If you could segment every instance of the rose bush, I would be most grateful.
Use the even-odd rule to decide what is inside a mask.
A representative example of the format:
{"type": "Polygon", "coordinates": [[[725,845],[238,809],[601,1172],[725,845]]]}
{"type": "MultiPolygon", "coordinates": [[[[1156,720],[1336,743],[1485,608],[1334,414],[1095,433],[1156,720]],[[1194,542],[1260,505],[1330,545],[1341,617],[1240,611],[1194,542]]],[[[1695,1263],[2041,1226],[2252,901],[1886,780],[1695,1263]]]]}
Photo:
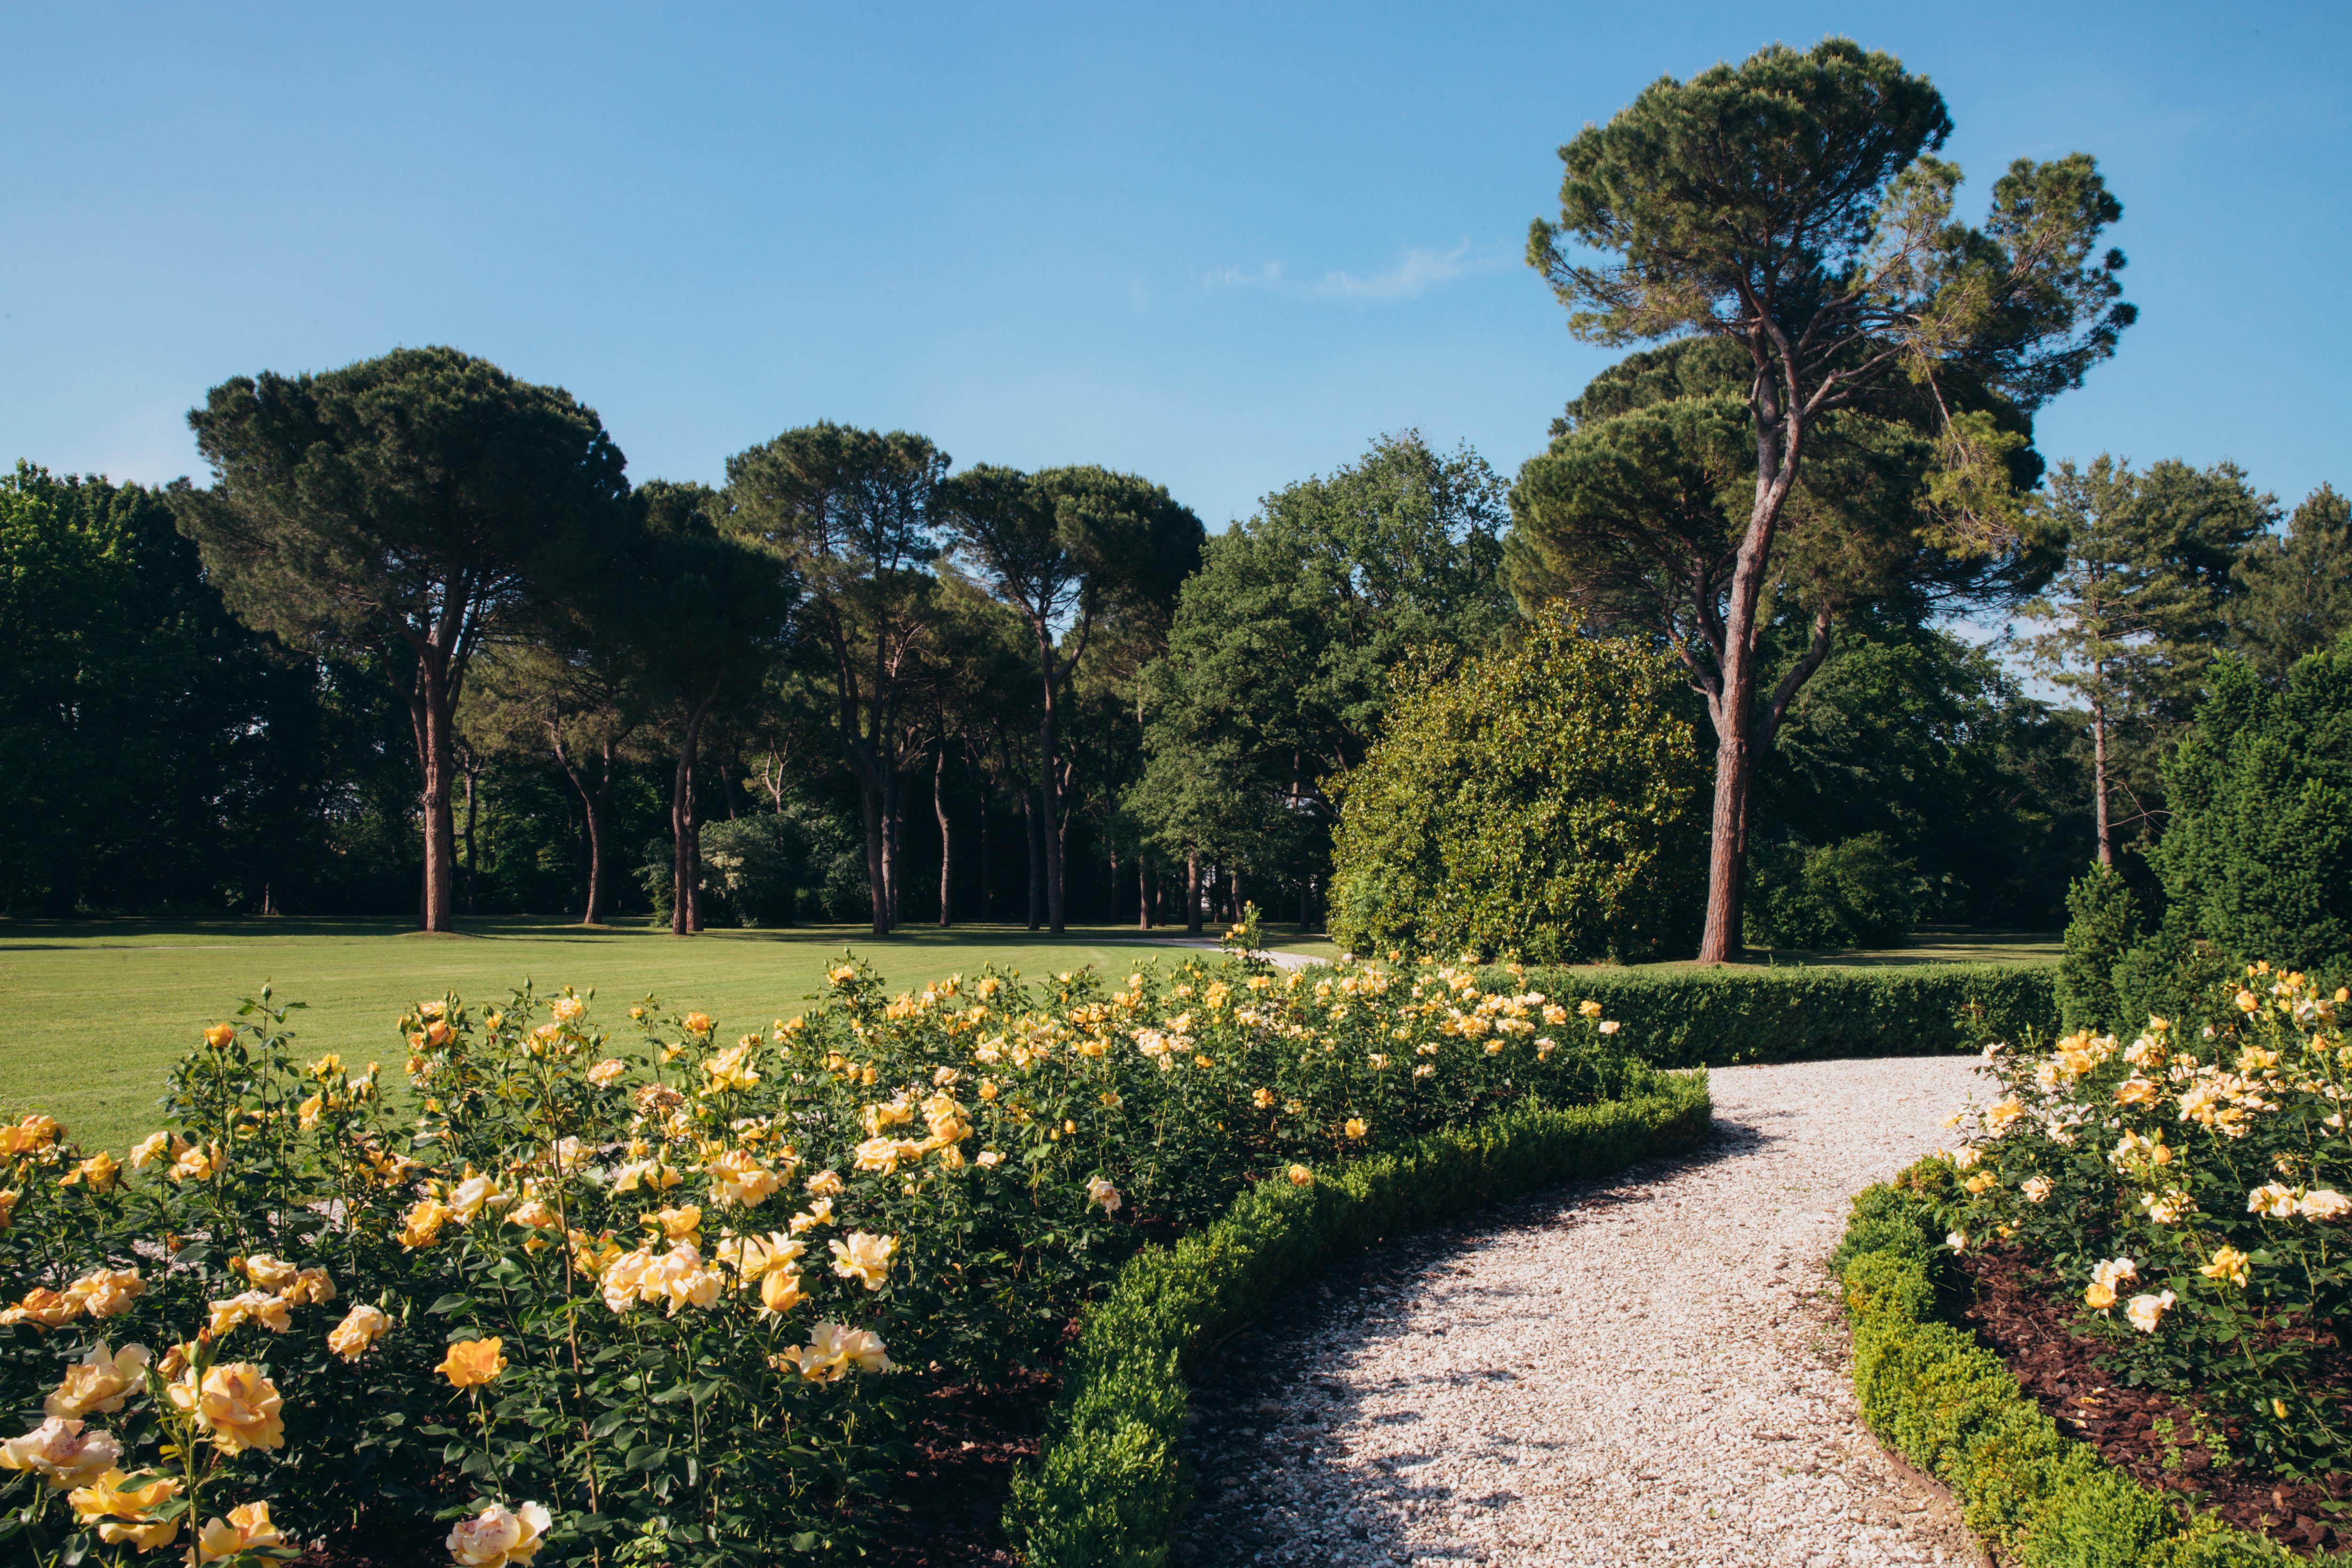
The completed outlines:
{"type": "Polygon", "coordinates": [[[1976,1137],[1906,1179],[1936,1198],[1952,1249],[2012,1248],[2081,1306],[2084,1329],[2107,1342],[2104,1358],[2122,1381],[2165,1389],[2194,1414],[2198,1438],[2224,1461],[2252,1460],[2276,1475],[2315,1480],[2343,1470],[2352,1444],[2342,1325],[2352,1292],[2352,1161],[2344,1123],[2352,1062],[2342,1023],[2352,992],[2324,993],[2304,974],[2257,963],[2222,987],[2204,1013],[2215,1022],[2181,1027],[2157,1016],[2131,1041],[2080,1031],[2044,1052],[1991,1047],[1987,1058],[2005,1092],[1974,1115],[1976,1137]]]}
{"type": "Polygon", "coordinates": [[[919,1395],[949,1382],[988,1385],[1050,1360],[1076,1310],[1139,1246],[1203,1224],[1252,1182],[1312,1183],[1314,1170],[1523,1104],[1571,1105],[1624,1094],[1653,1074],[1603,1041],[1606,1021],[1518,986],[1489,992],[1467,968],[1347,964],[1307,976],[1215,958],[1124,975],[961,976],[889,998],[860,963],[835,967],[819,1005],[745,1034],[645,1001],[605,1030],[583,994],[521,992],[488,1009],[446,995],[403,1017],[402,1089],[379,1068],[297,1051],[289,1010],[266,993],[195,1045],[171,1075],[164,1126],[123,1154],[86,1151],[38,1113],[0,1129],[1,1394],[30,1430],[0,1445],[0,1529],[43,1560],[105,1561],[167,1550],[193,1563],[265,1563],[363,1530],[369,1548],[468,1564],[589,1562],[714,1564],[856,1554],[883,1533],[919,1395]]]}

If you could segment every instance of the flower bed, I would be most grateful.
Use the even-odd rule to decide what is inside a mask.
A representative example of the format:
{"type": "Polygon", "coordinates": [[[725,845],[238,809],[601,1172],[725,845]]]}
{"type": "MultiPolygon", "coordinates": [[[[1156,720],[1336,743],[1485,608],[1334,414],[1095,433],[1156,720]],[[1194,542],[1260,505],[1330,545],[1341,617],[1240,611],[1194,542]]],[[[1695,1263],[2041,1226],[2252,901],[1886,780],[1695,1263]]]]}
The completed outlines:
{"type": "Polygon", "coordinates": [[[394,1105],[378,1068],[298,1052],[286,1010],[265,994],[173,1068],[163,1129],[124,1155],[80,1149],[37,1114],[0,1131],[0,1262],[14,1305],[0,1313],[0,1394],[33,1429],[0,1446],[2,1531],[40,1552],[188,1551],[204,1562],[260,1562],[318,1541],[409,1561],[712,1564],[857,1554],[887,1540],[920,1394],[1035,1376],[1086,1300],[1144,1243],[1196,1230],[1256,1182],[1309,1195],[1346,1164],[1518,1108],[1578,1106],[1648,1087],[1655,1076],[1605,1044],[1597,1015],[1521,989],[1485,992],[1466,971],[1349,965],[1305,978],[1215,960],[1123,977],[981,975],[887,1000],[858,963],[837,967],[822,1005],[746,1035],[643,1003],[608,1035],[583,996],[521,992],[492,1009],[445,996],[401,1020],[415,1103],[394,1105]]]}
{"type": "MultiPolygon", "coordinates": [[[[2352,1439],[2352,1383],[2340,1330],[2352,1281],[2352,1149],[2343,1124],[2352,1063],[2340,1016],[2352,994],[2323,994],[2306,977],[2256,964],[2210,1001],[2211,1023],[2180,1027],[2157,1017],[2132,1041],[2077,1033],[2046,1052],[1990,1047],[1987,1060],[2003,1092],[1974,1115],[1973,1140],[1906,1177],[1953,1251],[1976,1256],[2041,1289],[2113,1386],[2126,1391],[2155,1443],[2173,1448],[2195,1491],[2273,1493],[2277,1507],[2263,1527],[2310,1543],[2326,1532],[2290,1500],[2341,1491],[2352,1439]]],[[[2068,1418],[2088,1427],[2082,1406],[2068,1418]]]]}

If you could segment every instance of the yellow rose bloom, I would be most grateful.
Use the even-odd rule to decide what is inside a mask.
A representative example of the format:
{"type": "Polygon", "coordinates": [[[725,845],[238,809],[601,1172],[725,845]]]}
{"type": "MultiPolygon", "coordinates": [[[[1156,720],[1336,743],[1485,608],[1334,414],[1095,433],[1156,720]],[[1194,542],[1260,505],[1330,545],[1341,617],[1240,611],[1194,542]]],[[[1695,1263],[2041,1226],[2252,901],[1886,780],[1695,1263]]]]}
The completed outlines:
{"type": "Polygon", "coordinates": [[[2242,1288],[2248,1283],[2249,1255],[2225,1245],[2216,1248],[2212,1257],[2200,1270],[2200,1275],[2219,1282],[2227,1282],[2242,1288]]]}
{"type": "Polygon", "coordinates": [[[236,1032],[236,1026],[226,1022],[208,1026],[203,1031],[204,1038],[207,1046],[215,1049],[226,1048],[234,1039],[236,1032]]]}
{"type": "Polygon", "coordinates": [[[607,1058],[588,1068],[585,1077],[589,1082],[599,1089],[609,1088],[626,1075],[627,1064],[618,1058],[607,1058]]]}
{"type": "Polygon", "coordinates": [[[109,1151],[100,1151],[98,1154],[77,1163],[69,1173],[58,1183],[60,1187],[83,1184],[95,1193],[110,1190],[116,1181],[121,1166],[109,1151]]]}
{"type": "Polygon", "coordinates": [[[836,1321],[824,1321],[813,1326],[810,1345],[785,1350],[778,1360],[797,1368],[805,1380],[827,1384],[843,1378],[853,1366],[866,1372],[885,1372],[892,1369],[880,1337],[869,1331],[852,1331],[836,1321]]]}
{"type": "Polygon", "coordinates": [[[1314,1174],[1310,1168],[1302,1164],[1293,1164],[1288,1168],[1287,1178],[1295,1185],[1302,1187],[1311,1185],[1314,1181],[1314,1174]]]}
{"type": "Polygon", "coordinates": [[[444,1374],[455,1388],[463,1389],[488,1384],[495,1381],[508,1365],[502,1352],[502,1339],[496,1336],[450,1344],[445,1361],[434,1369],[444,1374]]]}
{"type": "Polygon", "coordinates": [[[171,1478],[158,1478],[135,1488],[124,1484],[129,1479],[119,1469],[110,1468],[85,1487],[69,1493],[68,1503],[84,1527],[95,1524],[101,1541],[113,1544],[130,1544],[142,1552],[167,1546],[176,1537],[178,1521],[156,1521],[151,1517],[154,1510],[177,1495],[181,1483],[171,1478]]]}
{"type": "Polygon", "coordinates": [[[878,1291],[886,1282],[888,1271],[898,1247],[898,1237],[860,1231],[853,1231],[845,1240],[837,1239],[829,1244],[833,1258],[833,1272],[841,1278],[859,1279],[869,1291],[878,1291]]]}
{"type": "Polygon", "coordinates": [[[827,1198],[840,1194],[845,1189],[844,1180],[836,1171],[827,1170],[816,1173],[804,1183],[804,1190],[814,1197],[827,1198]]]}
{"type": "Polygon", "coordinates": [[[197,1538],[199,1563],[211,1563],[260,1548],[284,1545],[284,1535],[272,1524],[267,1501],[254,1501],[232,1509],[225,1520],[217,1515],[200,1529],[197,1538]]]}
{"type": "Polygon", "coordinates": [[[759,1281],[762,1315],[781,1315],[806,1300],[808,1297],[802,1288],[801,1275],[787,1268],[778,1268],[764,1274],[759,1281]]]}
{"type": "Polygon", "coordinates": [[[119,1270],[98,1268],[71,1282],[64,1294],[67,1307],[98,1320],[113,1317],[129,1310],[136,1299],[144,1293],[145,1284],[137,1268],[119,1270]]]}
{"type": "Polygon", "coordinates": [[[1343,1131],[1349,1140],[1363,1140],[1368,1134],[1368,1126],[1362,1120],[1351,1118],[1344,1125],[1343,1131]]]}
{"type": "Polygon", "coordinates": [[[194,1412],[199,1424],[210,1434],[215,1447],[232,1456],[249,1448],[281,1448],[284,1441],[279,1393],[256,1364],[241,1363],[215,1366],[206,1373],[195,1394],[194,1412]]]}
{"type": "Polygon", "coordinates": [[[64,1293],[49,1289],[37,1287],[27,1291],[18,1303],[0,1310],[0,1326],[29,1321],[41,1329],[56,1328],[70,1321],[80,1313],[79,1303],[68,1300],[64,1293]]]}
{"type": "Polygon", "coordinates": [[[417,1201],[404,1215],[403,1227],[396,1237],[404,1248],[414,1250],[431,1247],[436,1244],[442,1228],[451,1215],[449,1209],[437,1200],[428,1197],[417,1201]]]}
{"type": "Polygon", "coordinates": [[[80,1418],[51,1416],[23,1436],[0,1443],[0,1468],[40,1475],[53,1489],[63,1489],[110,1471],[121,1455],[117,1439],[103,1431],[88,1430],[80,1418]]]}
{"type": "Polygon", "coordinates": [[[688,1014],[682,1020],[682,1026],[688,1032],[698,1035],[709,1035],[714,1027],[714,1022],[709,1015],[698,1012],[688,1014]]]}
{"type": "Polygon", "coordinates": [[[530,1562],[552,1524],[551,1517],[541,1504],[528,1502],[514,1510],[494,1503],[478,1515],[460,1521],[449,1532],[445,1544],[459,1568],[502,1568],[530,1562]]]}
{"type": "Polygon", "coordinates": [[[49,1417],[70,1418],[119,1412],[131,1393],[142,1387],[151,1353],[143,1345],[127,1344],[117,1353],[101,1339],[77,1363],[69,1365],[61,1384],[44,1400],[45,1414],[49,1417]]]}
{"type": "Polygon", "coordinates": [[[328,1346],[331,1352],[354,1363],[390,1327],[389,1316],[373,1305],[360,1303],[353,1306],[346,1316],[328,1336],[328,1346]]]}

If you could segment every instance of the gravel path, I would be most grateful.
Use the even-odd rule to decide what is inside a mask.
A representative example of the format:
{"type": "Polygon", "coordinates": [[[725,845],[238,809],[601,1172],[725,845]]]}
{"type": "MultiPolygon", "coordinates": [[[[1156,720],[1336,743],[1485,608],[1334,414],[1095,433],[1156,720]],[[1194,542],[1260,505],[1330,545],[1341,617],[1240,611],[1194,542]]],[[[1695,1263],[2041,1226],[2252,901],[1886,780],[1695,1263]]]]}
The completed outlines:
{"type": "Polygon", "coordinates": [[[1191,1568],[1242,1563],[1804,1564],[1982,1563],[1948,1498],[1886,1456],[1858,1421],[1848,1374],[1845,1330],[1824,1269],[1853,1192],[1935,1148],[1974,1084],[1972,1058],[1749,1066],[1713,1073],[1717,1138],[1699,1153],[1475,1216],[1465,1228],[1384,1246],[1233,1342],[1196,1395],[1187,1448],[1198,1485],[1176,1560],[1191,1568]]]}

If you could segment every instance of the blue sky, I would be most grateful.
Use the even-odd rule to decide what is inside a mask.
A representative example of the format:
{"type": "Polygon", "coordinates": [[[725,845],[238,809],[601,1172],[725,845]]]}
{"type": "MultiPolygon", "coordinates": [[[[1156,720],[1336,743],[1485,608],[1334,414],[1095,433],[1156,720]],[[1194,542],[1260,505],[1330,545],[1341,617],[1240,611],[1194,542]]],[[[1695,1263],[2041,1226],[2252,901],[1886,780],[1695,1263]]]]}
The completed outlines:
{"type": "Polygon", "coordinates": [[[1157,479],[1218,527],[1274,487],[1350,460],[1375,433],[1415,426],[1440,446],[1467,439],[1507,474],[1539,447],[1557,407],[1612,354],[1577,344],[1521,251],[1529,218],[1556,209],[1557,146],[1659,76],[1842,32],[1931,75],[1949,100],[1973,209],[2010,158],[2094,152],[2125,203],[2129,295],[2144,310],[2117,358],[2042,416],[2045,455],[2236,459],[2290,503],[2324,479],[2352,489],[2346,438],[2352,197],[2352,9],[2337,5],[2053,5],[894,6],[56,6],[0,16],[12,80],[0,110],[9,210],[0,250],[0,447],[56,468],[156,481],[198,469],[184,411],[231,374],[323,369],[404,343],[449,342],[572,391],[602,412],[637,478],[719,479],[729,453],[818,417],[928,432],[961,462],[1100,462],[1157,479]]]}

